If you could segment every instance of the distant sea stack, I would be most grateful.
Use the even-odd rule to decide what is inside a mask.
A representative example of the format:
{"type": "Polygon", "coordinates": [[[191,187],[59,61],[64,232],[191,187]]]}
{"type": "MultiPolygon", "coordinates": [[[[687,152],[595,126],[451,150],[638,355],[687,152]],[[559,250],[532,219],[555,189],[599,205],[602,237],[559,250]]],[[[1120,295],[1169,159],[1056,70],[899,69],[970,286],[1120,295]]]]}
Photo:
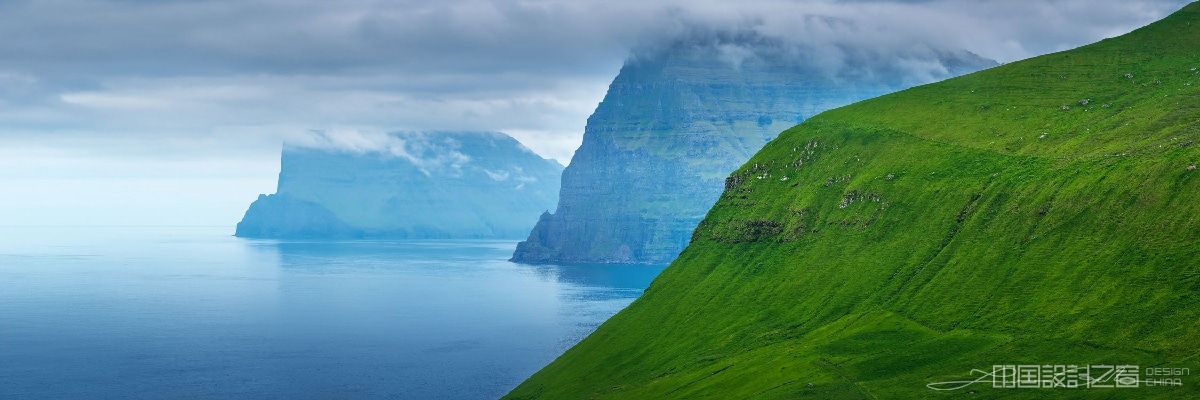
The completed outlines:
{"type": "Polygon", "coordinates": [[[557,212],[543,214],[525,241],[519,244],[511,260],[526,263],[668,263],[687,245],[691,233],[722,192],[724,178],[780,132],[819,112],[899,89],[996,65],[969,52],[930,51],[911,55],[904,64],[928,67],[917,71],[875,60],[870,55],[847,59],[845,68],[820,64],[782,43],[751,35],[712,35],[678,42],[661,48],[639,50],[626,62],[586,126],[583,142],[564,172],[557,212]]]}
{"type": "Polygon", "coordinates": [[[312,143],[286,145],[283,151],[277,193],[269,195],[260,195],[237,225],[235,236],[253,238],[308,239],[384,238],[518,238],[525,235],[541,213],[554,209],[563,167],[555,161],[542,158],[506,134],[487,132],[426,132],[344,136],[317,133],[312,143]]]}

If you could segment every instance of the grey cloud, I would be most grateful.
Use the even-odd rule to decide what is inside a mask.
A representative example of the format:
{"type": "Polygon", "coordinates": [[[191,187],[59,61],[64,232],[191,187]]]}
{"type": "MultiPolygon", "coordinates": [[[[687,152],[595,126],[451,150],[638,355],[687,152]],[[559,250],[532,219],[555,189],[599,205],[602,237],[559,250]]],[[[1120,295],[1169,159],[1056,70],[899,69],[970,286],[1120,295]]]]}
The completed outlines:
{"type": "Polygon", "coordinates": [[[361,154],[366,153],[377,153],[406,160],[429,177],[431,170],[446,169],[457,171],[470,162],[470,157],[459,151],[460,143],[452,139],[422,132],[385,132],[344,129],[335,130],[311,130],[305,134],[292,136],[286,141],[286,145],[307,148],[312,148],[361,154]]]}
{"type": "Polygon", "coordinates": [[[1176,0],[1108,1],[1057,0],[1038,1],[779,1],[728,2],[711,0],[627,1],[519,1],[515,0],[391,1],[348,0],[333,2],[317,0],[181,1],[150,2],[118,1],[48,0],[0,3],[0,69],[36,69],[41,73],[85,81],[100,76],[180,76],[246,74],[303,74],[407,72],[606,74],[613,57],[620,57],[628,47],[674,35],[696,27],[753,29],[770,36],[811,43],[826,42],[831,38],[862,46],[910,46],[914,43],[930,43],[963,48],[1004,61],[1084,43],[1157,18],[1182,4],[1176,0]]]}
{"type": "MultiPolygon", "coordinates": [[[[1176,0],[918,1],[765,1],[732,2],[712,0],[614,1],[453,0],[449,1],[308,0],[96,1],[72,0],[0,1],[0,127],[0,146],[32,141],[125,155],[132,151],[173,156],[190,151],[239,156],[238,148],[268,149],[284,139],[313,129],[412,130],[500,130],[510,132],[540,153],[566,161],[577,142],[585,120],[630,49],[652,48],[692,36],[749,33],[790,46],[797,55],[838,74],[854,73],[848,66],[879,64],[926,80],[946,66],[928,62],[940,52],[961,48],[1002,62],[1068,48],[1117,34],[1165,15],[1184,3],[1176,0]]],[[[754,56],[734,46],[723,49],[731,63],[754,56]]],[[[887,69],[859,73],[888,73],[887,69]]]]}

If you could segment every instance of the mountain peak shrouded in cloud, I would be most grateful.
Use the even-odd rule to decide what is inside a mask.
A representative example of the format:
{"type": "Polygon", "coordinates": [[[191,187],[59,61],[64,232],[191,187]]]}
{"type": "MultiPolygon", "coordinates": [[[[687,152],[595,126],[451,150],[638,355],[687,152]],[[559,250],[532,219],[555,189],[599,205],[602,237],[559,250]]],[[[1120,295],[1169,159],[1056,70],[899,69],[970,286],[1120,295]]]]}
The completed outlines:
{"type": "Polygon", "coordinates": [[[284,148],[276,194],[259,196],[237,227],[237,236],[263,238],[515,238],[527,231],[540,213],[554,209],[562,166],[555,161],[542,158],[505,134],[492,132],[419,132],[373,133],[344,130],[310,132],[307,141],[293,140],[284,148]]]}
{"type": "MultiPolygon", "coordinates": [[[[767,64],[794,72],[809,75],[809,79],[821,79],[834,84],[850,84],[866,82],[902,86],[929,82],[997,63],[962,48],[954,48],[938,43],[911,43],[906,46],[868,46],[846,40],[854,35],[838,33],[825,38],[769,36],[769,32],[749,26],[734,30],[716,29],[706,26],[692,26],[669,38],[635,47],[626,64],[652,63],[672,59],[686,59],[693,63],[701,62],[722,63],[737,71],[745,63],[767,64]]],[[[826,26],[845,25],[830,17],[816,19],[826,26]]]]}
{"type": "Polygon", "coordinates": [[[994,62],[963,51],[935,50],[906,54],[903,59],[895,55],[857,57],[846,51],[842,63],[833,69],[809,53],[820,51],[805,43],[766,37],[752,30],[738,31],[707,31],[681,36],[664,45],[641,48],[630,58],[610,86],[605,98],[589,118],[582,145],[564,172],[557,211],[543,215],[525,241],[518,244],[512,260],[527,263],[669,263],[686,245],[693,230],[721,193],[725,177],[780,132],[820,112],[911,86],[995,66],[994,62]]]}
{"type": "MultiPolygon", "coordinates": [[[[285,149],[311,149],[335,153],[346,153],[359,155],[372,154],[403,159],[429,176],[431,170],[445,169],[450,170],[460,170],[472,160],[471,156],[464,153],[464,146],[469,148],[484,143],[502,148],[505,152],[524,153],[529,157],[541,157],[521,143],[510,136],[499,132],[455,132],[433,131],[383,132],[349,129],[335,129],[333,130],[311,130],[303,134],[290,137],[284,142],[285,149]]],[[[561,166],[556,160],[545,160],[553,164],[561,166]]]]}
{"type": "MultiPolygon", "coordinates": [[[[332,2],[311,0],[183,1],[0,1],[0,95],[0,166],[18,181],[45,182],[47,172],[69,168],[56,159],[72,158],[77,172],[101,173],[129,181],[171,169],[175,181],[208,179],[216,165],[239,165],[220,173],[242,178],[238,191],[270,182],[274,165],[255,161],[273,158],[281,142],[314,129],[390,132],[396,130],[505,131],[541,155],[567,163],[580,142],[584,123],[628,54],[686,36],[751,34],[792,47],[798,57],[810,57],[832,74],[852,74],[844,66],[885,65],[912,71],[938,72],[921,54],[959,48],[1003,63],[1115,35],[1164,16],[1181,3],[1173,0],[932,1],[594,1],[454,0],[437,2],[354,0],[332,2]],[[129,168],[131,161],[153,167],[129,168]],[[22,168],[49,163],[53,168],[22,168]]],[[[67,216],[36,201],[41,197],[70,198],[80,185],[40,185],[37,193],[0,200],[0,206],[21,207],[32,222],[67,216]]],[[[223,206],[195,214],[188,224],[231,220],[241,210],[223,206]]],[[[237,194],[205,189],[209,197],[190,209],[208,209],[207,204],[238,204],[237,194]]],[[[101,204],[117,213],[130,200],[97,194],[76,208],[101,204]]],[[[152,216],[141,206],[126,211],[147,223],[175,219],[169,211],[152,216]]],[[[734,64],[754,55],[728,45],[724,57],[734,64]]],[[[170,188],[158,197],[169,198],[178,189],[170,188]]],[[[865,73],[888,74],[892,71],[861,70],[865,73]]]]}

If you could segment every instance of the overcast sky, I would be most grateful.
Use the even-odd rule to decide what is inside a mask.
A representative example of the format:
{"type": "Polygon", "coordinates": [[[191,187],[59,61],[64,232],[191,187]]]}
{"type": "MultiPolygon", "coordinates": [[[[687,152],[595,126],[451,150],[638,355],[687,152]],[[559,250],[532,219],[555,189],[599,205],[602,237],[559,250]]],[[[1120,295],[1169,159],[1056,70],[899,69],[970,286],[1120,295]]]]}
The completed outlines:
{"type": "Polygon", "coordinates": [[[1003,63],[1072,47],[1120,34],[1165,16],[1185,3],[1179,0],[945,1],[514,1],[246,0],[224,1],[142,0],[4,0],[0,8],[0,225],[179,224],[232,225],[258,193],[273,193],[281,142],[313,130],[367,132],[406,130],[487,130],[508,132],[539,153],[566,164],[579,143],[586,120],[631,48],[667,41],[693,29],[750,29],[769,36],[815,45],[834,40],[843,45],[889,49],[917,46],[965,49],[1003,63]]]}

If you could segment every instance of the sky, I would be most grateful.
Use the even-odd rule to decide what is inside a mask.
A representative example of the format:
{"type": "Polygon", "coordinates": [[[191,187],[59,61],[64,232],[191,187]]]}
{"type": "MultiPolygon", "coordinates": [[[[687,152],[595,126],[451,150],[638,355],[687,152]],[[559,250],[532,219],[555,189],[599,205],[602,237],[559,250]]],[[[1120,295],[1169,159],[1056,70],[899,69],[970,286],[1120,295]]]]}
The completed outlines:
{"type": "Polygon", "coordinates": [[[320,131],[360,135],[399,131],[448,130],[500,131],[510,134],[541,155],[567,164],[581,139],[585,123],[631,50],[666,42],[699,30],[746,30],[792,42],[835,64],[846,48],[865,49],[886,58],[912,46],[967,50],[1000,62],[1010,62],[1119,35],[1167,15],[1185,3],[1178,0],[871,0],[749,1],[671,0],[662,1],[410,0],[209,0],[4,0],[0,2],[0,225],[233,225],[257,194],[274,192],[281,144],[320,131]]]}

